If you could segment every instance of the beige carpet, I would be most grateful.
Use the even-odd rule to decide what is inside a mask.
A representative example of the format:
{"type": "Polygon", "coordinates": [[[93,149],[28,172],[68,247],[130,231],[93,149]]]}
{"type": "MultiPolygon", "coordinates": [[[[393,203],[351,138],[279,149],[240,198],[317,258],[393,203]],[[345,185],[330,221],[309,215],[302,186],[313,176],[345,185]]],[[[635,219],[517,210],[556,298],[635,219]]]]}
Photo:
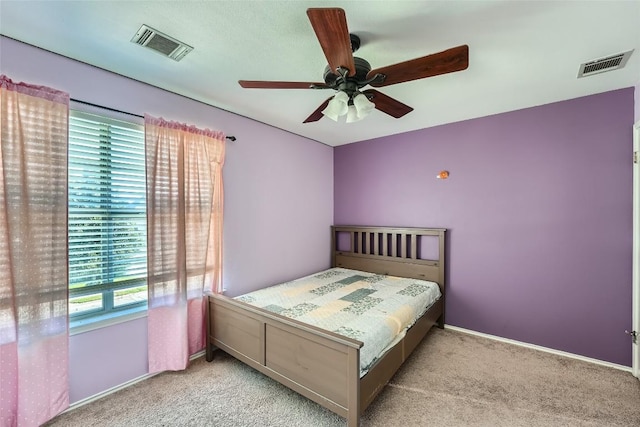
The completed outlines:
{"type": "MultiPolygon", "coordinates": [[[[362,416],[362,426],[546,426],[640,426],[640,382],[630,373],[449,330],[442,330],[434,328],[385,389],[362,416]]],[[[289,390],[221,352],[217,352],[212,364],[198,358],[185,372],[162,374],[60,416],[48,423],[47,427],[127,426],[280,426],[285,427],[346,426],[345,420],[289,390]]]]}

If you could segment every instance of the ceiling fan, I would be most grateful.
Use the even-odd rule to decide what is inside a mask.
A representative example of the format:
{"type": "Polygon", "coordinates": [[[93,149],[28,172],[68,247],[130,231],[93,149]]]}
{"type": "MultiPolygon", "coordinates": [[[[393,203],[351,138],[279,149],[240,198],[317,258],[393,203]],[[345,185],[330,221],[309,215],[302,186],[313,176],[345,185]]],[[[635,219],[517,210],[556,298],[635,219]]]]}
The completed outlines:
{"type": "Polygon", "coordinates": [[[347,122],[359,120],[375,108],[395,118],[399,118],[412,111],[412,107],[406,105],[374,89],[360,90],[366,86],[381,87],[463,70],[468,67],[468,45],[462,45],[441,52],[373,70],[367,61],[352,54],[360,47],[360,38],[348,32],[345,10],[338,8],[309,8],[307,14],[328,62],[324,72],[324,83],[273,81],[260,81],[240,80],[239,84],[244,88],[283,89],[335,89],[337,93],[323,102],[303,123],[318,121],[325,115],[337,121],[339,116],[347,114],[347,122]]]}

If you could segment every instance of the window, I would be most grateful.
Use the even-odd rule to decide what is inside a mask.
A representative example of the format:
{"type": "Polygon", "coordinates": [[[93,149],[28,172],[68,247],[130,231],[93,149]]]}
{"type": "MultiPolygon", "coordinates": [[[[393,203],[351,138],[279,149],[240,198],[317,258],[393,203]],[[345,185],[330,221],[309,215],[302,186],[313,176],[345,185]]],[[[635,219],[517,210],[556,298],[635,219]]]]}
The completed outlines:
{"type": "Polygon", "coordinates": [[[147,301],[146,200],[144,128],[140,125],[82,112],[71,110],[69,121],[68,193],[69,299],[69,314],[73,325],[82,320],[98,320],[145,309],[147,301]]]}

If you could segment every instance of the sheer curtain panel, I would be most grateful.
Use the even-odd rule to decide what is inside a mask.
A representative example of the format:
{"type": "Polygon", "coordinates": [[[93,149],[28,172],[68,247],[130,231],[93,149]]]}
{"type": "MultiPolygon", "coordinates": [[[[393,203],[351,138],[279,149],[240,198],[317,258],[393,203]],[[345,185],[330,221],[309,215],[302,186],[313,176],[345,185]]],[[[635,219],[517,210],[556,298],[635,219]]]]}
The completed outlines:
{"type": "Polygon", "coordinates": [[[67,240],[67,150],[69,95],[49,88],[13,82],[3,74],[0,78],[0,360],[0,425],[4,427],[41,425],[69,406],[68,387],[67,240]]]}
{"type": "Polygon", "coordinates": [[[145,135],[147,174],[148,305],[148,325],[149,373],[167,370],[181,370],[187,367],[189,356],[204,348],[205,321],[204,317],[205,291],[219,292],[221,288],[221,267],[223,195],[222,176],[225,148],[225,135],[220,132],[205,130],[145,115],[145,135]]]}

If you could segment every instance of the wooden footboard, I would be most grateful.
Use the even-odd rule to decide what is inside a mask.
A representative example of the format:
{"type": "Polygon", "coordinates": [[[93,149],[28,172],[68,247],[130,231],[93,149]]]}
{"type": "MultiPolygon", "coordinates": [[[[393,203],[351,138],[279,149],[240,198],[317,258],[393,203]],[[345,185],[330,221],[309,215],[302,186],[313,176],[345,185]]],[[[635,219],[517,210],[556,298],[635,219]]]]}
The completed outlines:
{"type": "Polygon", "coordinates": [[[404,338],[382,356],[364,377],[360,378],[360,349],[363,343],[221,295],[208,295],[207,306],[206,360],[212,361],[214,345],[275,380],[347,419],[349,427],[358,427],[360,415],[376,397],[434,324],[444,325],[445,229],[336,226],[332,228],[332,266],[432,281],[439,283],[442,295],[407,332],[404,338]],[[422,251],[429,252],[424,240],[435,237],[435,256],[425,260],[421,255],[422,251]],[[346,235],[349,248],[340,247],[340,238],[346,235]]]}
{"type": "Polygon", "coordinates": [[[213,361],[213,344],[262,373],[347,419],[349,427],[359,426],[359,417],[380,392],[442,314],[443,300],[439,300],[408,330],[404,338],[382,356],[364,377],[359,376],[360,361],[359,354],[362,342],[305,324],[221,295],[209,295],[207,307],[207,331],[206,360],[213,361]]]}
{"type": "Polygon", "coordinates": [[[347,418],[349,426],[357,426],[361,411],[360,404],[359,351],[364,343],[296,321],[221,295],[209,295],[207,307],[207,361],[213,360],[211,343],[257,370],[343,417],[347,418]]]}

